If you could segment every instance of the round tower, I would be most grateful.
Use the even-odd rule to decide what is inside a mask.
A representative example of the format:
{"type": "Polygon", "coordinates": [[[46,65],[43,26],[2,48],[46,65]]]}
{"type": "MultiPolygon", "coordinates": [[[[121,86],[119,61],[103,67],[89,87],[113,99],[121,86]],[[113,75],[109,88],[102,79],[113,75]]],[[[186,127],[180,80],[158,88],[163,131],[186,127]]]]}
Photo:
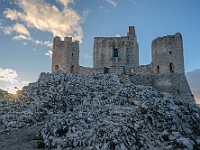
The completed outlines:
{"type": "Polygon", "coordinates": [[[180,33],[175,33],[177,34],[163,37],[159,37],[152,42],[152,61],[153,73],[162,73],[166,74],[171,73],[176,73],[183,74],[184,72],[184,65],[183,46],[182,37],[180,33]]]}

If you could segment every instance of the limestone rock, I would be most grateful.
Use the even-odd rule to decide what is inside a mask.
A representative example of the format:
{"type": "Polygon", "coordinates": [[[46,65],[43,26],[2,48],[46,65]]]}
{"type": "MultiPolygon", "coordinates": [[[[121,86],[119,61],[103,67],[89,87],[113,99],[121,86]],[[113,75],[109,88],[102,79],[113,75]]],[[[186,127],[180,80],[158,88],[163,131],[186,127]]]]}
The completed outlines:
{"type": "Polygon", "coordinates": [[[169,93],[159,94],[155,89],[149,86],[135,85],[129,82],[128,76],[121,76],[109,74],[87,75],[66,74],[62,72],[52,74],[48,73],[42,73],[37,82],[29,84],[30,85],[19,92],[19,101],[11,102],[0,106],[0,133],[5,132],[11,132],[22,128],[29,127],[36,124],[41,126],[41,130],[38,131],[42,138],[46,148],[63,149],[114,149],[118,150],[123,149],[129,149],[133,150],[138,149],[175,149],[179,148],[192,149],[200,149],[200,109],[193,103],[176,101],[169,93]]]}

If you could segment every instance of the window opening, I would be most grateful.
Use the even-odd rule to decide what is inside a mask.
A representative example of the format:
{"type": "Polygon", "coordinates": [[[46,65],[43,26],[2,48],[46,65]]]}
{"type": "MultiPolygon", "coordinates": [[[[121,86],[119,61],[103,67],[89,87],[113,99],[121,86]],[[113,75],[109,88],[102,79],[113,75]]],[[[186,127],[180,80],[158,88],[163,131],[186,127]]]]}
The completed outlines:
{"type": "Polygon", "coordinates": [[[174,67],[173,63],[170,63],[170,73],[174,73],[174,67]]]}
{"type": "Polygon", "coordinates": [[[58,65],[55,65],[55,70],[58,71],[59,67],[58,65]]]}
{"type": "Polygon", "coordinates": [[[104,74],[108,74],[109,72],[109,68],[105,67],[104,68],[104,74]]]}
{"type": "Polygon", "coordinates": [[[118,49],[113,49],[113,57],[118,57],[118,49]]]}
{"type": "Polygon", "coordinates": [[[158,66],[156,68],[158,74],[160,71],[160,67],[158,66]]]}
{"type": "Polygon", "coordinates": [[[70,72],[73,73],[74,69],[74,65],[72,65],[71,68],[70,72]]]}

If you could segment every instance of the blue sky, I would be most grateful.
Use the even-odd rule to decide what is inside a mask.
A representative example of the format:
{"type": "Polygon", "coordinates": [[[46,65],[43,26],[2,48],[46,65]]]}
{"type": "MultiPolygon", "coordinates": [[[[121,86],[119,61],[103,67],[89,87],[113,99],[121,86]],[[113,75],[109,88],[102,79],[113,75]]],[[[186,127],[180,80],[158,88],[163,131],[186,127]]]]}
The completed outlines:
{"type": "Polygon", "coordinates": [[[159,36],[163,36],[179,32],[183,35],[185,63],[185,70],[192,88],[195,93],[196,97],[200,98],[200,83],[196,83],[196,77],[200,76],[200,63],[199,59],[200,53],[199,47],[200,37],[200,0],[17,0],[0,0],[0,76],[0,88],[6,89],[10,89],[16,86],[20,88],[30,82],[35,82],[41,72],[51,72],[51,57],[52,43],[54,36],[71,36],[75,39],[81,41],[80,48],[80,65],[92,67],[93,63],[92,59],[93,43],[94,36],[121,36],[126,35],[128,26],[135,26],[140,52],[140,64],[149,64],[151,61],[151,42],[159,36]]]}

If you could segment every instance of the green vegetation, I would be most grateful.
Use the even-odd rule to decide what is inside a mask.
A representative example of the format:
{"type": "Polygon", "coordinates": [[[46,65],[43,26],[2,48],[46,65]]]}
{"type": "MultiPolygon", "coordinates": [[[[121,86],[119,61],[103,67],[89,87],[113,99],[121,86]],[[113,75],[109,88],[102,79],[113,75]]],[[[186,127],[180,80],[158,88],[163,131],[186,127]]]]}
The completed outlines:
{"type": "Polygon", "coordinates": [[[6,93],[5,95],[6,92],[0,89],[0,105],[2,103],[6,103],[6,93]]]}

